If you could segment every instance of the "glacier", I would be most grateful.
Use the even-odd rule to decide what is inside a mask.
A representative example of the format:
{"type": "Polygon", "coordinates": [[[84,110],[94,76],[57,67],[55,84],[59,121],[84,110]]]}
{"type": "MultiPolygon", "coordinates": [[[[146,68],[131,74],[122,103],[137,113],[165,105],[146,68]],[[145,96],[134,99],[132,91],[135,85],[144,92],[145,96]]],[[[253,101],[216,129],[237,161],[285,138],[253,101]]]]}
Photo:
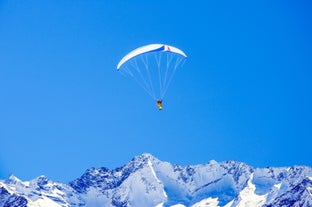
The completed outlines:
{"type": "Polygon", "coordinates": [[[255,168],[242,162],[234,161],[217,162],[213,160],[205,164],[182,166],[159,160],[148,152],[135,157],[124,166],[114,169],[109,169],[104,167],[87,169],[82,176],[66,184],[52,181],[43,175],[29,181],[22,181],[12,174],[5,180],[0,180],[0,207],[99,207],[215,207],[219,206],[230,207],[257,207],[294,206],[307,207],[312,206],[312,168],[307,166],[277,167],[255,168]]]}

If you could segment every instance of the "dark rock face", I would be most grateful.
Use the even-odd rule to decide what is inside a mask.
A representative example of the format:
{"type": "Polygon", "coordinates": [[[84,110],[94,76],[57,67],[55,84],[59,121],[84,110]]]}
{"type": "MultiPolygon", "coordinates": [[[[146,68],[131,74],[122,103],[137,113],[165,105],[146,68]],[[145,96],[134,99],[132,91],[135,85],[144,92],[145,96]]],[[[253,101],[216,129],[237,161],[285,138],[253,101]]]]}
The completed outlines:
{"type": "Polygon", "coordinates": [[[5,207],[27,207],[27,201],[24,197],[13,194],[11,195],[5,188],[1,187],[0,190],[0,204],[4,205],[2,206],[5,207]]]}

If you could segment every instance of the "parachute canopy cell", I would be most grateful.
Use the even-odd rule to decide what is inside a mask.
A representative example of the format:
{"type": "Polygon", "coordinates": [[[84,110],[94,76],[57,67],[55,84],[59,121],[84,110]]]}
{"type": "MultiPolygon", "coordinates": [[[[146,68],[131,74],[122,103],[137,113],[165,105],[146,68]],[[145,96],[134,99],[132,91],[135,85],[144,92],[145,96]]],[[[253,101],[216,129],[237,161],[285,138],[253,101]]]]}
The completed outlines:
{"type": "Polygon", "coordinates": [[[163,44],[150,44],[138,48],[132,51],[125,56],[121,59],[117,66],[117,70],[119,70],[122,65],[129,60],[135,57],[146,53],[159,52],[170,52],[182,55],[183,56],[186,58],[187,57],[185,53],[181,50],[175,47],[163,44]]]}
{"type": "Polygon", "coordinates": [[[157,103],[158,108],[161,109],[162,107],[162,101],[172,80],[177,69],[182,67],[187,58],[186,54],[181,50],[175,47],[164,44],[150,44],[138,48],[133,50],[123,57],[117,65],[117,71],[124,76],[132,79],[152,97],[157,103]]]}

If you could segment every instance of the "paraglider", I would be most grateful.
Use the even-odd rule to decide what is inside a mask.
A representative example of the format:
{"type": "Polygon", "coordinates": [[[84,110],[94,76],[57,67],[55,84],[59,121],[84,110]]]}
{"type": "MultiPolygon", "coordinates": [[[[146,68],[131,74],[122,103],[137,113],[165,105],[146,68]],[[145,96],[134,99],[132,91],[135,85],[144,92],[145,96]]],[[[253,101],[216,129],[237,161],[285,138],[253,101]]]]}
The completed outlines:
{"type": "Polygon", "coordinates": [[[124,76],[129,76],[137,82],[139,86],[143,88],[154,100],[159,110],[162,110],[163,106],[163,99],[166,93],[175,73],[178,68],[182,67],[187,58],[186,54],[181,50],[175,47],[163,44],[150,44],[138,48],[130,52],[121,59],[117,66],[117,71],[120,71],[124,76]]]}

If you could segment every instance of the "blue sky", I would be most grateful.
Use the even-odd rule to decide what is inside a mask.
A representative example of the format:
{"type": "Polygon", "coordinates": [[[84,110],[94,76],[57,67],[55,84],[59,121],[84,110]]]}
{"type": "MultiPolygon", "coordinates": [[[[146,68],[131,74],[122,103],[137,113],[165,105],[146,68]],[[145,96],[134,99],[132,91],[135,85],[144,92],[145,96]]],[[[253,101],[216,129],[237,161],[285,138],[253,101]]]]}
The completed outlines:
{"type": "Polygon", "coordinates": [[[212,1],[119,1],[47,1],[31,0],[27,1],[7,0],[0,3],[0,179],[4,179],[11,173],[24,180],[29,180],[43,174],[55,181],[68,182],[78,177],[89,167],[106,167],[113,168],[121,166],[137,155],[148,152],[162,160],[183,165],[205,163],[211,161],[239,160],[255,167],[300,165],[311,165],[312,127],[311,97],[312,81],[312,22],[311,3],[307,1],[212,1]],[[188,59],[182,69],[177,72],[164,100],[164,110],[159,113],[153,100],[133,81],[122,76],[116,72],[116,65],[125,54],[137,47],[153,43],[164,43],[178,47],[188,55],[188,59]]]}

